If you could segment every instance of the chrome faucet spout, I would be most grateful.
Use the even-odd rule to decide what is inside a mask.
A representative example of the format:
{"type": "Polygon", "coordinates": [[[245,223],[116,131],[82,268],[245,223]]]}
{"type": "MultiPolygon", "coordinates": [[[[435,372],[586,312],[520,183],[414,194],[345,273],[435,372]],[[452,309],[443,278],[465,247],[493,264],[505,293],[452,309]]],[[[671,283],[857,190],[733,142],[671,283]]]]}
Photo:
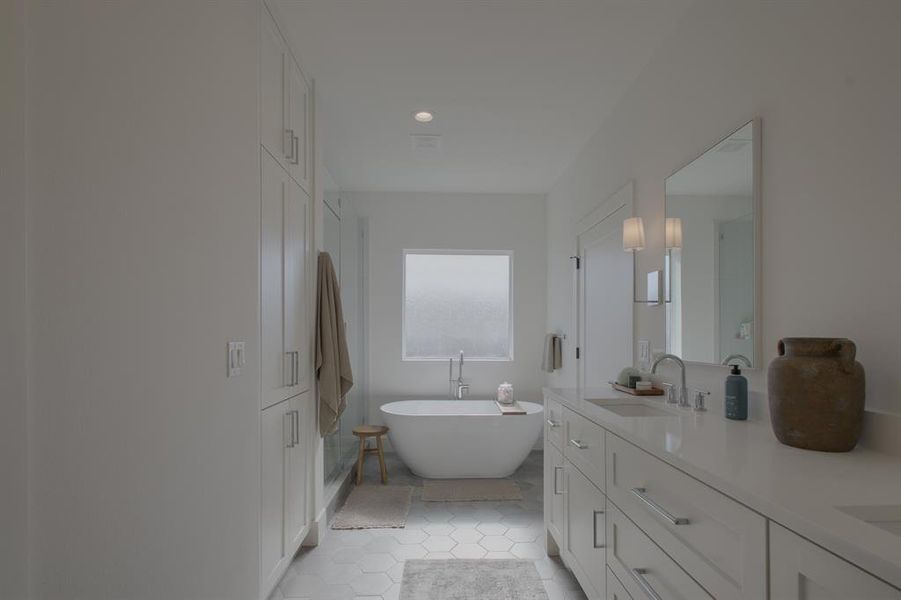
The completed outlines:
{"type": "Polygon", "coordinates": [[[679,393],[678,403],[680,407],[688,407],[689,405],[687,384],[686,383],[686,369],[683,360],[677,356],[672,354],[662,354],[655,360],[651,369],[651,374],[656,373],[657,368],[660,363],[669,360],[673,361],[679,366],[681,373],[681,385],[679,393]]]}

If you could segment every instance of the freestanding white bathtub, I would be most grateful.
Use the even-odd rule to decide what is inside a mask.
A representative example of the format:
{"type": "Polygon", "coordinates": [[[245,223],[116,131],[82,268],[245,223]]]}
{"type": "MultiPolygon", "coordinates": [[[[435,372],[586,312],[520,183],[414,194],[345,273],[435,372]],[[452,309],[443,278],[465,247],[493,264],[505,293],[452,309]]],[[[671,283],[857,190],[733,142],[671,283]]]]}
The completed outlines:
{"type": "Polygon", "coordinates": [[[380,407],[384,421],[390,428],[389,435],[392,446],[406,465],[417,475],[427,478],[500,478],[509,476],[520,466],[539,438],[542,428],[543,406],[535,403],[518,402],[527,411],[526,415],[502,415],[493,400],[409,400],[388,403],[380,407]]]}

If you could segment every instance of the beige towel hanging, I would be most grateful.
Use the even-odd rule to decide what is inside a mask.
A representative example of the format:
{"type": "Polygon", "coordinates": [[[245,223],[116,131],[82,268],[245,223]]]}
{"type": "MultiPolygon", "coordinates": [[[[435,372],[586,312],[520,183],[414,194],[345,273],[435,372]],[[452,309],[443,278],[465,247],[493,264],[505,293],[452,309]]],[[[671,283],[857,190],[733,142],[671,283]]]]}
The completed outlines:
{"type": "Polygon", "coordinates": [[[319,402],[319,432],[324,436],[337,430],[340,417],[346,406],[345,396],[353,385],[353,379],[347,346],[339,286],[330,255],[322,251],[318,257],[315,368],[318,382],[319,402]]]}

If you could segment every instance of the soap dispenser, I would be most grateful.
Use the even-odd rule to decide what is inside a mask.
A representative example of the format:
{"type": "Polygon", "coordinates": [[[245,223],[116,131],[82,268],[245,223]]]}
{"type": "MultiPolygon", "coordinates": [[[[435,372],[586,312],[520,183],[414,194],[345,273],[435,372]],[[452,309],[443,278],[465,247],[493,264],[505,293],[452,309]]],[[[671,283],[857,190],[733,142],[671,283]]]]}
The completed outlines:
{"type": "Polygon", "coordinates": [[[726,378],[725,385],[725,414],[726,418],[734,420],[746,420],[748,415],[748,386],[747,379],[742,375],[737,363],[731,366],[731,374],[726,378]]]}

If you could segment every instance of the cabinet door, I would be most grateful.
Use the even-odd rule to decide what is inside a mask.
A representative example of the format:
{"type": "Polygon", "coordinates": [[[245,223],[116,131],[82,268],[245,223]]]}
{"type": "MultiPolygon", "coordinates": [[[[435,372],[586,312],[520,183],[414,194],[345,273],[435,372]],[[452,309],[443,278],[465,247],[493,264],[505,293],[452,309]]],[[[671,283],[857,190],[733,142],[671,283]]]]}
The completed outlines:
{"type": "Polygon", "coordinates": [[[842,599],[867,600],[901,600],[901,591],[889,585],[788,530],[770,522],[770,548],[771,600],[838,600],[842,599]]]}
{"type": "Polygon", "coordinates": [[[629,594],[610,569],[608,567],[607,572],[607,589],[606,600],[633,600],[632,596],[629,594]]]}
{"type": "Polygon", "coordinates": [[[564,462],[562,453],[552,445],[545,443],[544,454],[544,505],[546,529],[551,535],[559,548],[565,548],[564,531],[565,492],[564,487],[565,483],[564,462]]]}
{"type": "Polygon", "coordinates": [[[293,60],[289,58],[287,62],[288,100],[288,128],[289,134],[292,138],[292,146],[289,151],[288,169],[294,179],[309,193],[311,190],[310,185],[311,149],[310,122],[310,88],[304,76],[293,60]]]}
{"type": "Polygon", "coordinates": [[[308,276],[308,230],[310,199],[297,183],[289,179],[287,183],[288,192],[286,198],[283,229],[284,245],[284,320],[285,350],[289,355],[291,371],[289,382],[293,394],[309,389],[309,378],[311,345],[308,336],[307,288],[308,276]]]}
{"type": "Polygon", "coordinates": [[[287,412],[287,401],[270,407],[261,412],[261,582],[262,589],[271,589],[280,575],[287,559],[283,533],[284,527],[285,493],[285,461],[288,443],[290,439],[290,424],[287,412]]]}
{"type": "Polygon", "coordinates": [[[311,447],[306,433],[311,393],[305,392],[288,400],[288,413],[290,440],[287,454],[285,483],[286,487],[285,502],[285,542],[288,554],[293,554],[301,544],[308,520],[307,510],[308,506],[307,497],[308,465],[311,447]]]}
{"type": "Polygon", "coordinates": [[[605,546],[606,529],[605,524],[606,499],[603,493],[593,485],[591,481],[575,467],[567,461],[565,466],[566,478],[566,553],[571,563],[571,567],[586,594],[590,598],[603,599],[606,593],[605,546]]]}
{"type": "Polygon", "coordinates": [[[291,179],[272,157],[263,152],[261,156],[262,182],[261,247],[261,269],[262,405],[264,409],[293,395],[289,386],[293,378],[293,357],[287,352],[285,336],[284,307],[284,243],[283,230],[285,207],[291,188],[291,179]]]}
{"type": "Polygon", "coordinates": [[[260,95],[261,142],[268,152],[287,168],[293,141],[288,133],[288,103],[289,93],[286,73],[291,59],[283,39],[275,23],[267,9],[263,8],[262,15],[260,81],[261,88],[260,95]]]}

